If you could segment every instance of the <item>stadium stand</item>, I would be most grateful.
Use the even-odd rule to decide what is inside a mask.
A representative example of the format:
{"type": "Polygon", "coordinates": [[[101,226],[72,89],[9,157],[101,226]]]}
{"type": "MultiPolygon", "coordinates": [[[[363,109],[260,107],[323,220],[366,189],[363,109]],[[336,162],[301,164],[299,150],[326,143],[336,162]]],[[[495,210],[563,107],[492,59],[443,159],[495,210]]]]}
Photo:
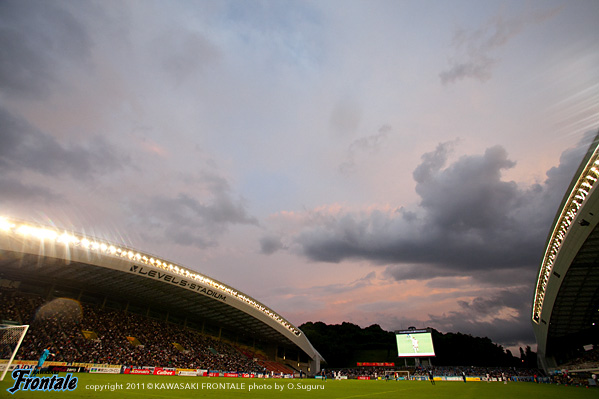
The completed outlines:
{"type": "Polygon", "coordinates": [[[263,355],[259,355],[262,359],[253,360],[254,356],[244,354],[232,345],[182,326],[112,309],[103,309],[87,304],[81,304],[81,316],[63,312],[53,313],[51,317],[39,317],[39,309],[46,303],[41,297],[3,290],[0,290],[0,301],[4,304],[0,309],[0,319],[31,326],[19,352],[19,359],[24,360],[36,360],[45,346],[51,345],[56,355],[55,361],[106,364],[119,364],[137,366],[172,367],[217,370],[231,372],[259,372],[293,373],[290,369],[276,362],[266,360],[263,355]],[[89,339],[82,331],[93,332],[97,339],[89,339]],[[135,345],[128,338],[134,338],[139,344],[135,345]]]}
{"type": "Polygon", "coordinates": [[[561,365],[562,368],[572,371],[577,370],[592,370],[596,371],[599,370],[599,351],[597,347],[592,348],[594,349],[580,353],[580,355],[571,359],[567,362],[561,365]]]}
{"type": "Polygon", "coordinates": [[[532,325],[537,341],[537,352],[539,365],[549,374],[573,367],[578,369],[598,372],[597,363],[577,359],[586,356],[593,357],[599,342],[599,194],[597,190],[599,178],[599,133],[588,149],[563,198],[546,241],[545,251],[539,270],[535,293],[532,306],[532,325]],[[590,348],[596,348],[588,355],[583,354],[590,348]],[[586,366],[577,367],[577,363],[587,363],[586,366]]]}
{"type": "MultiPolygon", "coordinates": [[[[41,341],[51,341],[62,347],[60,357],[66,360],[93,357],[93,361],[162,364],[167,360],[172,364],[195,367],[273,371],[290,370],[300,370],[307,375],[318,373],[322,358],[302,332],[278,313],[250,296],[224,283],[195,271],[123,245],[57,228],[0,217],[0,287],[14,300],[1,311],[0,320],[33,321],[31,331],[27,335],[41,341]],[[43,318],[39,311],[58,297],[72,302],[80,301],[83,318],[72,318],[73,314],[61,314],[55,310],[54,320],[43,318]],[[261,351],[265,362],[261,364],[234,348],[231,344],[252,347],[252,352],[261,351]]],[[[32,342],[26,342],[25,347],[32,346],[32,342]]]]}

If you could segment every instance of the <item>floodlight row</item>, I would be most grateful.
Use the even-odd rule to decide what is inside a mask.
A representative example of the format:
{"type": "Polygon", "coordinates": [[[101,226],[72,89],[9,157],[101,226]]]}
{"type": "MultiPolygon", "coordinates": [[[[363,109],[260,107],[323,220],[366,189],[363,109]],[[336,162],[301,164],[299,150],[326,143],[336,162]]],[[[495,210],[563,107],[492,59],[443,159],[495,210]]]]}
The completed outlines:
{"type": "Polygon", "coordinates": [[[0,231],[7,233],[12,233],[41,240],[47,240],[67,246],[78,247],[104,255],[127,259],[140,263],[163,269],[168,271],[202,283],[226,293],[259,310],[289,330],[297,336],[301,336],[301,331],[275,312],[251,298],[226,285],[195,272],[163,260],[120,246],[94,239],[65,232],[61,232],[54,229],[12,221],[4,217],[0,217],[0,231]]]}
{"type": "Polygon", "coordinates": [[[535,323],[539,323],[548,282],[552,272],[555,260],[566,236],[567,232],[574,220],[583,203],[599,178],[599,146],[590,158],[584,170],[579,177],[577,182],[571,192],[561,212],[560,217],[555,225],[543,258],[538,278],[533,307],[532,319],[535,323]]]}

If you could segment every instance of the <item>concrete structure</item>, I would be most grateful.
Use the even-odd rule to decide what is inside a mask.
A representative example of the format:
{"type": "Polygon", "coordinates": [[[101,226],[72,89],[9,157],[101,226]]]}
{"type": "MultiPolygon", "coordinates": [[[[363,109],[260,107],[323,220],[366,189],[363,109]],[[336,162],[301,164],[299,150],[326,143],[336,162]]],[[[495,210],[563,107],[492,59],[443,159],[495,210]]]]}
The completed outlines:
{"type": "Polygon", "coordinates": [[[322,358],[300,330],[274,311],[251,297],[219,281],[152,255],[142,253],[131,248],[78,234],[25,222],[0,218],[0,284],[5,287],[11,286],[23,291],[37,293],[47,298],[66,297],[103,306],[111,306],[180,324],[251,347],[259,347],[273,360],[278,360],[311,375],[319,371],[322,358]]]}
{"type": "Polygon", "coordinates": [[[599,190],[599,134],[588,150],[565,195],[556,216],[547,240],[545,252],[540,268],[533,303],[532,322],[538,345],[537,351],[539,366],[546,370],[555,369],[568,360],[581,354],[585,347],[599,344],[599,190]]]}

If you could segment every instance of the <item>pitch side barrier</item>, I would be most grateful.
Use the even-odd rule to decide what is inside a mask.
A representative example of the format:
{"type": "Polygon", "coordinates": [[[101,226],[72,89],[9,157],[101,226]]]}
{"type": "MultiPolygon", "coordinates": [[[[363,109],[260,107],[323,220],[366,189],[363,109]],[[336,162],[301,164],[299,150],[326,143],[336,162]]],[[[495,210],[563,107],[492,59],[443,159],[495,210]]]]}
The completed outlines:
{"type": "MultiPolygon", "coordinates": [[[[71,373],[76,372],[88,372],[88,364],[74,363],[61,362],[51,361],[46,361],[42,370],[42,372],[51,373],[67,372],[71,373]]],[[[37,366],[38,362],[37,361],[19,360],[15,360],[8,369],[10,373],[16,369],[33,369],[37,366]]],[[[6,359],[0,359],[0,370],[4,369],[6,363],[6,359]]]]}
{"type": "MultiPolygon", "coordinates": [[[[294,378],[294,374],[279,374],[215,370],[201,369],[175,368],[145,366],[137,367],[121,365],[102,364],[90,363],[74,363],[47,361],[40,374],[55,374],[63,372],[76,373],[109,374],[150,375],[173,376],[208,377],[243,378],[294,378]]],[[[10,373],[16,369],[34,369],[38,361],[22,360],[16,360],[10,365],[9,369],[10,373]]],[[[5,367],[6,361],[0,360],[0,372],[5,367]]]]}
{"type": "MultiPolygon", "coordinates": [[[[122,367],[121,374],[140,375],[183,376],[196,377],[206,377],[243,378],[294,378],[294,375],[290,374],[277,374],[227,371],[200,369],[163,368],[161,367],[122,367]]],[[[99,370],[96,372],[107,372],[103,370],[99,370]]]]}
{"type": "MultiPolygon", "coordinates": [[[[149,366],[136,367],[120,365],[85,363],[78,363],[56,362],[48,361],[40,374],[57,374],[62,372],[75,373],[114,374],[145,375],[175,376],[241,378],[255,378],[266,379],[295,378],[294,374],[283,374],[257,373],[200,369],[174,368],[153,367],[149,366]]],[[[37,361],[18,360],[13,362],[9,368],[10,373],[16,369],[33,369],[37,365],[37,361]]],[[[470,375],[465,377],[467,382],[481,381],[502,382],[501,377],[489,377],[477,375],[470,375]]],[[[463,381],[463,377],[459,375],[434,375],[434,381],[463,381]]],[[[385,376],[341,376],[336,379],[377,380],[385,380],[385,376]]],[[[509,376],[506,381],[515,382],[535,382],[534,376],[509,376]]],[[[423,375],[412,375],[408,377],[401,376],[396,380],[428,381],[430,377],[423,375]]],[[[537,377],[539,382],[550,382],[548,377],[537,377]]],[[[315,379],[321,379],[322,375],[316,375],[315,379]]],[[[0,370],[3,363],[0,359],[0,370]]]]}
{"type": "MultiPolygon", "coordinates": [[[[408,377],[404,376],[400,376],[396,378],[394,377],[389,377],[389,381],[429,381],[429,376],[412,376],[408,377]]],[[[334,379],[343,379],[366,380],[379,380],[381,381],[386,380],[386,376],[342,376],[334,379]]],[[[434,376],[434,381],[463,381],[463,376],[434,376]]],[[[467,376],[466,379],[468,381],[486,381],[486,377],[474,376],[467,376]]],[[[322,376],[318,375],[314,377],[317,379],[322,379],[322,376]]],[[[490,380],[498,381],[498,379],[496,378],[490,380]]]]}
{"type": "MultiPolygon", "coordinates": [[[[501,377],[489,377],[487,380],[487,376],[466,376],[466,381],[480,381],[501,382],[503,381],[501,377]]],[[[514,382],[535,382],[534,376],[509,376],[511,377],[506,377],[507,381],[514,382]]],[[[456,375],[444,376],[440,376],[436,375],[433,377],[434,381],[463,381],[463,376],[456,375]]],[[[428,376],[418,376],[411,376],[409,380],[422,381],[430,381],[428,376]]],[[[538,380],[541,381],[542,377],[537,377],[538,380]]]]}

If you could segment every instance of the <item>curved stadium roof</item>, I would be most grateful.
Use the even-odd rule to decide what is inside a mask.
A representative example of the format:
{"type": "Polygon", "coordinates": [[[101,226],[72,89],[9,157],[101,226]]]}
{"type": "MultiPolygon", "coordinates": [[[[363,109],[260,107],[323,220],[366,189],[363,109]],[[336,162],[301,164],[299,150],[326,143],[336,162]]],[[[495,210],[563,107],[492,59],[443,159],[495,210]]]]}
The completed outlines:
{"type": "Polygon", "coordinates": [[[599,190],[599,133],[589,148],[564,197],[556,216],[548,238],[544,255],[540,268],[533,303],[532,322],[538,345],[537,352],[540,365],[545,369],[556,368],[585,345],[598,343],[599,339],[599,190]]]}
{"type": "Polygon", "coordinates": [[[146,304],[154,310],[166,312],[183,314],[199,321],[206,321],[233,331],[273,344],[300,349],[312,359],[318,369],[321,357],[301,331],[274,311],[251,297],[221,282],[181,266],[124,246],[70,232],[0,217],[0,276],[5,279],[42,285],[53,284],[63,288],[68,287],[76,291],[103,295],[120,300],[146,304]]]}

